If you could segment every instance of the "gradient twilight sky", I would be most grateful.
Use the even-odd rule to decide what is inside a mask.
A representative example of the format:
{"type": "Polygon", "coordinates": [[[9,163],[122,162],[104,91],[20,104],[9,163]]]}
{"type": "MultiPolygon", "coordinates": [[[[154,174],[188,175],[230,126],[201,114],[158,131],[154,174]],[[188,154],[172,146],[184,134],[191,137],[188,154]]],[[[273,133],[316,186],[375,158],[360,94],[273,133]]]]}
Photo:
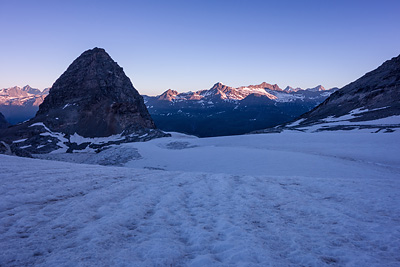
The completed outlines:
{"type": "Polygon", "coordinates": [[[400,54],[400,0],[357,1],[327,0],[310,1],[306,0],[278,1],[235,0],[137,1],[105,1],[97,0],[41,1],[0,0],[0,88],[29,85],[41,89],[51,86],[81,52],[94,47],[103,47],[125,71],[137,90],[142,94],[157,95],[170,88],[180,91],[193,91],[210,88],[214,83],[219,82],[235,87],[263,82],[276,83],[283,88],[287,86],[307,88],[321,84],[327,88],[343,86],[381,65],[384,61],[400,54]]]}

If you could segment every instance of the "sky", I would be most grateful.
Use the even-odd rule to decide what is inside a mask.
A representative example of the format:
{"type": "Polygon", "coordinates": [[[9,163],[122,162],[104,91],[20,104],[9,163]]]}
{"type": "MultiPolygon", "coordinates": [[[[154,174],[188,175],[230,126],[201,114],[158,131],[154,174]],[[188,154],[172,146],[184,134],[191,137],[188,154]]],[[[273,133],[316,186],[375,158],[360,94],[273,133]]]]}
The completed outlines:
{"type": "Polygon", "coordinates": [[[321,1],[298,1],[214,0],[124,1],[120,0],[108,1],[97,0],[43,1],[0,0],[0,88],[29,85],[41,89],[52,86],[55,81],[80,54],[89,49],[96,47],[104,48],[121,67],[141,94],[157,95],[170,88],[180,92],[207,89],[217,82],[236,87],[264,82],[278,85],[283,88],[287,86],[306,88],[314,87],[320,84],[327,88],[344,86],[379,66],[385,61],[400,54],[400,0],[356,1],[349,0],[321,1]]]}

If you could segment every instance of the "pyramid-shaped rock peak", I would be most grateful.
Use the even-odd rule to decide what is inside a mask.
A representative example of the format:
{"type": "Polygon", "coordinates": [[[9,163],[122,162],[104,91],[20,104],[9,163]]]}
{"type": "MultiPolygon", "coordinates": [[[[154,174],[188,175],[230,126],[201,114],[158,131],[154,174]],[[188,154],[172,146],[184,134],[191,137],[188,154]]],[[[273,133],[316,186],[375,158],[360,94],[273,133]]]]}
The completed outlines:
{"type": "Polygon", "coordinates": [[[42,122],[53,131],[62,132],[69,134],[77,133],[85,137],[103,137],[138,128],[147,128],[154,129],[155,125],[148,112],[142,97],[133,86],[130,80],[125,74],[123,70],[108,54],[104,49],[94,48],[81,54],[56,81],[53,85],[49,94],[39,108],[35,120],[42,122]]]}

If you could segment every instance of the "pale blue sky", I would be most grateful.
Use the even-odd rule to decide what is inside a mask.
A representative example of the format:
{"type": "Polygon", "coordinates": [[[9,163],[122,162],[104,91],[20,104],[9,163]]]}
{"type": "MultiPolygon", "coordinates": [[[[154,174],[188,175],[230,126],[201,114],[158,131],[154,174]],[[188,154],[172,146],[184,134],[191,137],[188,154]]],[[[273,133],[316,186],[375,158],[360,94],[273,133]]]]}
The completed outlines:
{"type": "Polygon", "coordinates": [[[103,47],[124,70],[141,94],[159,94],[169,88],[181,91],[208,89],[217,81],[234,87],[264,82],[276,83],[281,87],[291,86],[307,88],[321,84],[326,87],[342,87],[400,53],[400,1],[395,0],[359,1],[324,1],[250,1],[193,0],[181,1],[40,1],[0,0],[0,88],[27,84],[40,89],[50,86],[83,51],[96,47],[103,47]]]}

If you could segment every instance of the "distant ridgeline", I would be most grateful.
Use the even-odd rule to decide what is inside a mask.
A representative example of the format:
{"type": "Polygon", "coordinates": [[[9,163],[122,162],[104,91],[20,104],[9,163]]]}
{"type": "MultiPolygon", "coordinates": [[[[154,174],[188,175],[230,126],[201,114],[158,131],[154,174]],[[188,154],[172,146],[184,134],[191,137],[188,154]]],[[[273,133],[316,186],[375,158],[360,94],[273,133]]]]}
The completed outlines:
{"type": "Polygon", "coordinates": [[[217,82],[211,89],[194,92],[180,93],[170,89],[156,97],[144,96],[145,103],[152,117],[159,128],[166,131],[174,131],[204,137],[242,134],[270,127],[290,121],[313,108],[322,102],[338,88],[334,88],[327,90],[320,85],[314,88],[305,89],[288,87],[282,90],[279,86],[265,83],[260,84],[233,88],[217,82]]]}

